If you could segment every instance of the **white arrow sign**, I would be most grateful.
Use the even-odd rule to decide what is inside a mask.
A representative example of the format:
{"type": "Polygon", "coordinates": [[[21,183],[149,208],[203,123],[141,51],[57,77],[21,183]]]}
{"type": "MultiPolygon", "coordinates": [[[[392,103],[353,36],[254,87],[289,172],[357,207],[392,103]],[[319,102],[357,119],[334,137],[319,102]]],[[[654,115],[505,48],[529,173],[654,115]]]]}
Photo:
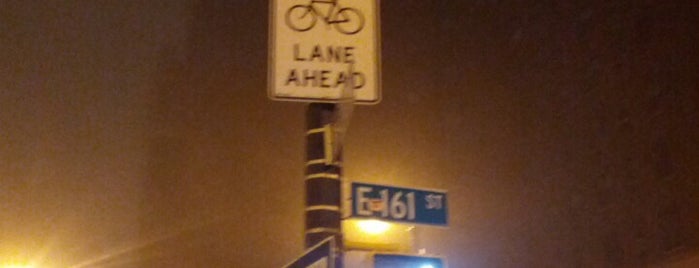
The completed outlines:
{"type": "Polygon", "coordinates": [[[306,250],[306,252],[298,258],[292,262],[284,266],[283,268],[335,268],[335,241],[334,237],[329,237],[310,248],[306,250]]]}

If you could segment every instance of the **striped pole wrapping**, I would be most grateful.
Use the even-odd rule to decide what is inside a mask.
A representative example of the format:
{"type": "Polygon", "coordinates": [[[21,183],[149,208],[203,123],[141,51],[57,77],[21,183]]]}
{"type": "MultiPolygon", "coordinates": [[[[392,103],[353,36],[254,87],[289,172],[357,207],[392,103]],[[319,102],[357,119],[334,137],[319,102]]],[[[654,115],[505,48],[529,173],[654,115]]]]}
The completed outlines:
{"type": "Polygon", "coordinates": [[[339,160],[332,157],[333,148],[327,148],[333,144],[328,138],[332,137],[330,128],[334,119],[335,105],[326,103],[311,103],[308,107],[306,118],[307,122],[306,135],[306,159],[305,182],[306,195],[305,206],[305,247],[309,248],[331,236],[335,236],[338,245],[341,249],[341,193],[341,164],[339,160]]]}

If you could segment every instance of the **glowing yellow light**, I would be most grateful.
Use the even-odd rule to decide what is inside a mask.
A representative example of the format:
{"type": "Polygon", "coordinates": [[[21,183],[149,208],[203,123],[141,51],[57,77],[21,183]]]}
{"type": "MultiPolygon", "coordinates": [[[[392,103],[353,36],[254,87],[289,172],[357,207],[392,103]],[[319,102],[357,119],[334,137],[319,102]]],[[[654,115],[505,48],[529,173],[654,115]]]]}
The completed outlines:
{"type": "Polygon", "coordinates": [[[412,238],[413,234],[411,226],[372,219],[371,220],[357,219],[345,219],[342,224],[344,243],[347,249],[376,250],[390,252],[409,252],[412,247],[412,238]]]}
{"type": "Polygon", "coordinates": [[[381,221],[377,220],[364,220],[357,223],[360,229],[364,232],[374,235],[380,234],[385,232],[389,229],[390,225],[386,222],[381,221]]]}
{"type": "Polygon", "coordinates": [[[3,268],[35,268],[35,266],[27,264],[1,264],[0,267],[3,268]]]}

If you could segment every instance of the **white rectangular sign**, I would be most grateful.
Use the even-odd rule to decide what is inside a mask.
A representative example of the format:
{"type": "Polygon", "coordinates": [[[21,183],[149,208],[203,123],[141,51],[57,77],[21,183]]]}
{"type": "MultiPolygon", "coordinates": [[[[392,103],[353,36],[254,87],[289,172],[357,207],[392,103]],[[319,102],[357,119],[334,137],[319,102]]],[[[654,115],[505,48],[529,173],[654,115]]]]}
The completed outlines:
{"type": "Polygon", "coordinates": [[[338,102],[341,98],[342,88],[352,84],[357,104],[374,104],[380,102],[380,53],[378,0],[271,0],[269,68],[268,73],[268,93],[271,99],[312,102],[338,102]]]}

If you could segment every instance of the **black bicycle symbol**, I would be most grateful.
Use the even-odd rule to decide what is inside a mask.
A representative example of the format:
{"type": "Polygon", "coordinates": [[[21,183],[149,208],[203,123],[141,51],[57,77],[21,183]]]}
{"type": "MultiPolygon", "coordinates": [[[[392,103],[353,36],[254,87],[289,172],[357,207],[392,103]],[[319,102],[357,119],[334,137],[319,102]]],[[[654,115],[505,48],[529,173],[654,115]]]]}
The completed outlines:
{"type": "Polygon", "coordinates": [[[364,18],[358,10],[348,7],[340,7],[337,3],[338,0],[312,0],[308,5],[294,5],[286,12],[285,21],[290,28],[296,31],[303,32],[312,29],[315,25],[319,17],[328,25],[334,25],[337,30],[344,34],[351,35],[361,31],[364,26],[364,18]],[[323,15],[315,6],[316,3],[330,4],[327,14],[323,15]]]}

